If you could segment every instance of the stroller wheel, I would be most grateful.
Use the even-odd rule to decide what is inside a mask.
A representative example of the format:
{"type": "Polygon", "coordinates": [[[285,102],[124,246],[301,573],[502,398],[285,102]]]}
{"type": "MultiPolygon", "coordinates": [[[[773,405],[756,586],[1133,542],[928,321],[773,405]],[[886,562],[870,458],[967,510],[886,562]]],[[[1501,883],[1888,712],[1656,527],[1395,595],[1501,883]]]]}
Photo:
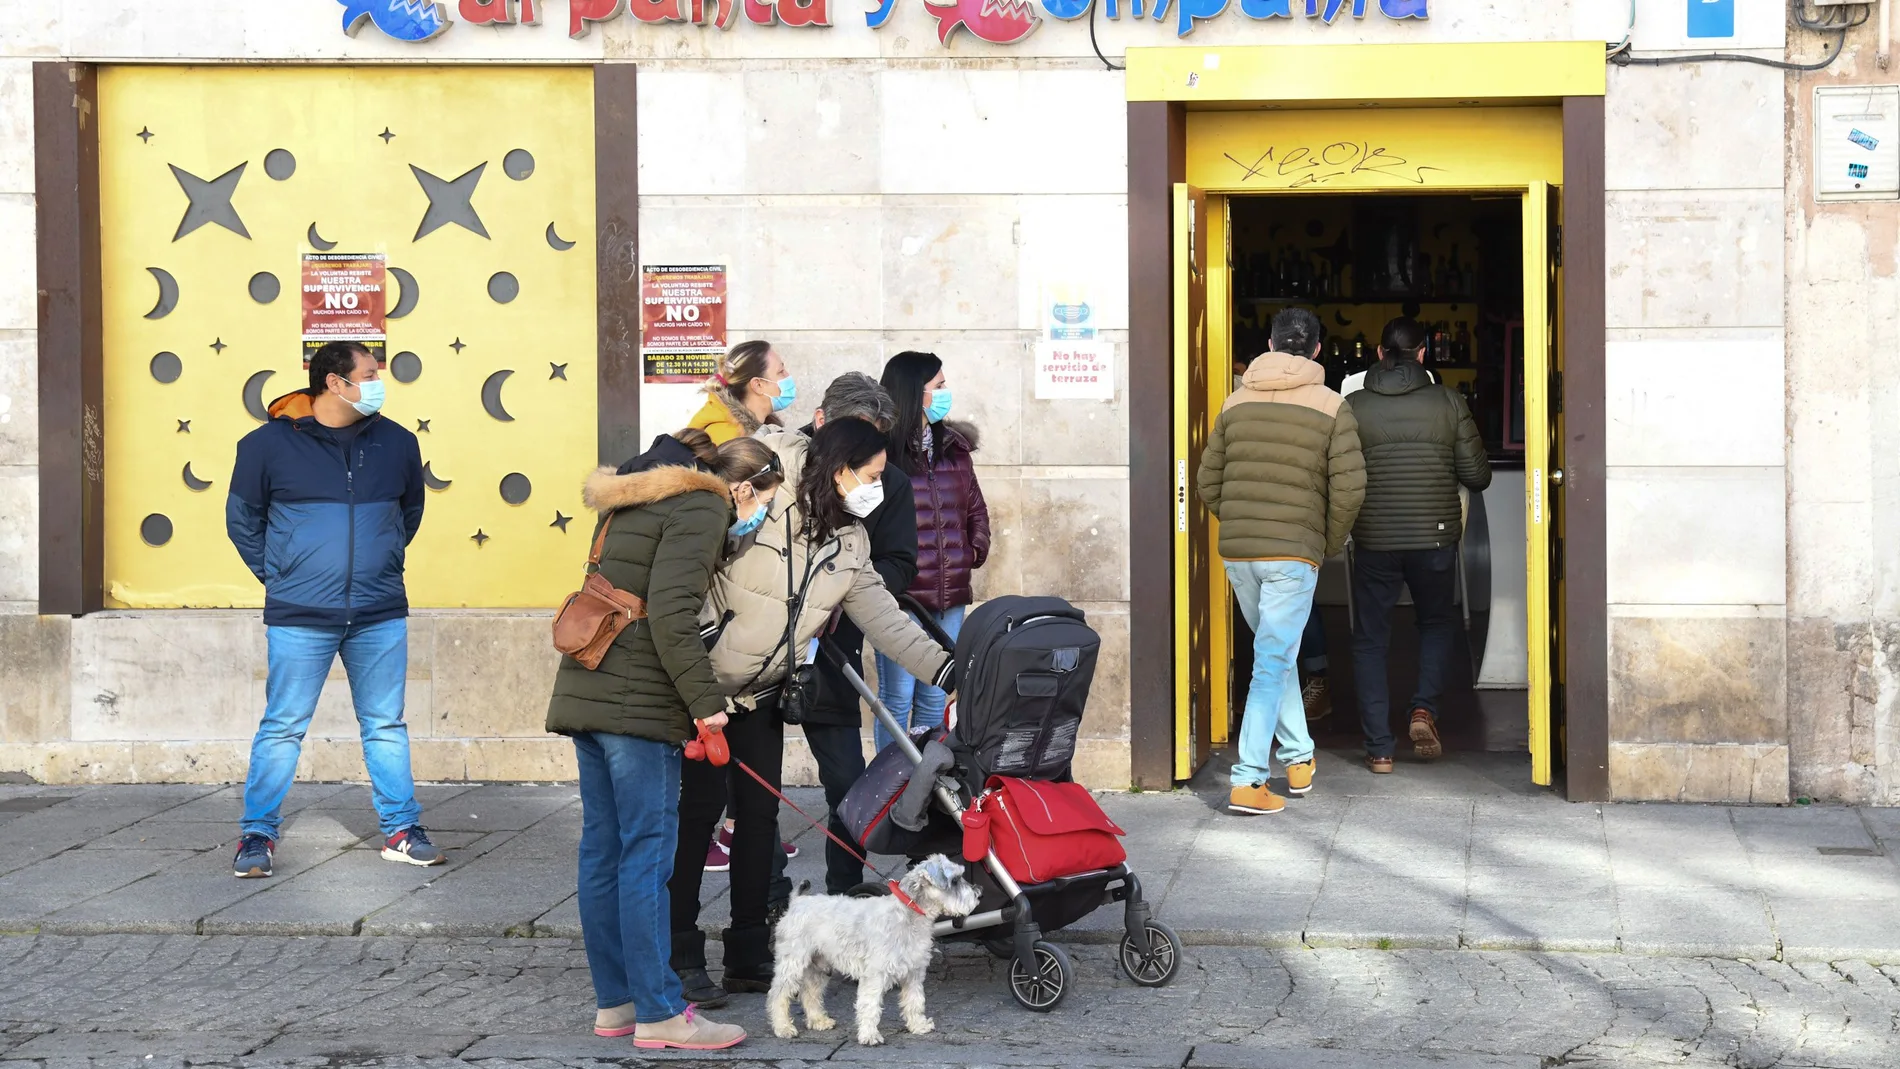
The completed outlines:
{"type": "Polygon", "coordinates": [[[1180,962],[1181,950],[1180,940],[1171,928],[1160,922],[1150,920],[1145,927],[1150,945],[1149,952],[1143,955],[1132,939],[1125,935],[1120,945],[1119,962],[1126,975],[1136,984],[1148,987],[1161,987],[1171,982],[1180,962]]]}
{"type": "Polygon", "coordinates": [[[1033,949],[1033,964],[1027,964],[1020,958],[1012,960],[1010,968],[1010,986],[1012,994],[1023,1007],[1035,1012],[1050,1012],[1062,1002],[1073,982],[1073,969],[1067,954],[1058,946],[1045,942],[1036,942],[1033,949]]]}
{"type": "Polygon", "coordinates": [[[888,885],[880,882],[868,882],[855,886],[846,892],[846,897],[857,898],[866,898],[886,896],[890,893],[888,885]]]}

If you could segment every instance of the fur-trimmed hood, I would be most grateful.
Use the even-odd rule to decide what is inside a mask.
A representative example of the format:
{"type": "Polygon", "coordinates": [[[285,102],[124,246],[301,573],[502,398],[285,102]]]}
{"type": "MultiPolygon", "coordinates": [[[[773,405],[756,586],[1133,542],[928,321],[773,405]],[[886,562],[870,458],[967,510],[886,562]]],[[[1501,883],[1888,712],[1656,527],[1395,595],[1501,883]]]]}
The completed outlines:
{"type": "Polygon", "coordinates": [[[728,485],[714,475],[685,466],[666,465],[621,475],[613,467],[601,466],[588,476],[583,487],[583,501],[591,510],[602,512],[646,505],[695,491],[710,491],[724,496],[729,493],[728,485]]]}
{"type": "Polygon", "coordinates": [[[945,419],[933,425],[933,433],[939,435],[942,442],[953,447],[961,447],[964,451],[974,453],[980,446],[980,435],[975,425],[967,422],[945,419]]]}

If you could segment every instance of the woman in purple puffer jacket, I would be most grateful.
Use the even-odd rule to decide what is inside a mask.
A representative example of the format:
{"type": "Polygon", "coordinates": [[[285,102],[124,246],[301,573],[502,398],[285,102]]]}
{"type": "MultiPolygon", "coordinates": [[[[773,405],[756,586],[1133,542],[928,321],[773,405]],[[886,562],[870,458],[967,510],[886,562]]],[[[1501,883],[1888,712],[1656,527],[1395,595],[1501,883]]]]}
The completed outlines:
{"type": "MultiPolygon", "coordinates": [[[[967,607],[973,602],[972,575],[987,560],[991,539],[989,515],[972,463],[979,436],[971,425],[947,421],[952,399],[940,359],[934,354],[903,351],[887,362],[881,381],[898,412],[890,432],[888,460],[911,476],[917,515],[917,576],[907,592],[929,609],[939,625],[953,638],[959,633],[967,607]]],[[[945,715],[946,693],[908,674],[901,666],[878,653],[879,698],[900,722],[912,728],[942,724],[945,715]]],[[[875,739],[880,750],[891,741],[879,722],[875,739]]]]}

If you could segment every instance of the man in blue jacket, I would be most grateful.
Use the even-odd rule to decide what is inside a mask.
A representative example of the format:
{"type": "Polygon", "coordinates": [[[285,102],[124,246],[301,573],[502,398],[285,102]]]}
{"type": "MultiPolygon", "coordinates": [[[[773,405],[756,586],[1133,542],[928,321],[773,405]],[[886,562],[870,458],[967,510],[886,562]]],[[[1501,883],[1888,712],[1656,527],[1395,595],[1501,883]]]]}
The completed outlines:
{"type": "Polygon", "coordinates": [[[347,674],[387,860],[426,866],[446,861],[420,824],[404,716],[408,606],[403,579],[405,550],[420,526],[425,505],[418,441],[411,432],[378,414],[386,393],[374,355],[358,343],[334,342],[319,348],[309,363],[309,389],[282,396],[269,405],[270,420],[240,440],[227,505],[227,532],[245,563],[265,586],[268,665],[266,709],[252,748],[235,874],[241,878],[269,877],[281,822],[281,807],[294,778],[302,743],[331,667],[340,653],[347,674]]]}

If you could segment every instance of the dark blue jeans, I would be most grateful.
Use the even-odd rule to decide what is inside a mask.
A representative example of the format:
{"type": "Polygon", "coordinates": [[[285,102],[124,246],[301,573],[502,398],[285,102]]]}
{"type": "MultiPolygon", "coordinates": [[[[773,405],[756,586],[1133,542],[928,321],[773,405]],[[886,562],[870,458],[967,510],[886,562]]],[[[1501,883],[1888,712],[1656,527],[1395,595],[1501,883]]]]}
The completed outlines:
{"type": "Polygon", "coordinates": [[[1329,666],[1327,642],[1319,605],[1315,604],[1310,611],[1302,636],[1298,655],[1300,669],[1310,676],[1327,674],[1329,666]]]}
{"type": "Polygon", "coordinates": [[[1356,549],[1352,579],[1354,603],[1353,672],[1369,757],[1392,757],[1396,746],[1390,722],[1387,657],[1391,631],[1391,613],[1399,599],[1402,587],[1411,591],[1420,642],[1419,675],[1410,709],[1426,709],[1435,715],[1453,653],[1455,633],[1455,546],[1436,549],[1392,552],[1356,549]]]}
{"type": "Polygon", "coordinates": [[[656,1023],[676,1017],[687,1009],[679,979],[670,966],[671,944],[667,889],[677,845],[682,748],[635,737],[601,733],[575,734],[584,824],[579,849],[579,905],[585,949],[600,1009],[633,1003],[639,1023],[656,1023]]]}

